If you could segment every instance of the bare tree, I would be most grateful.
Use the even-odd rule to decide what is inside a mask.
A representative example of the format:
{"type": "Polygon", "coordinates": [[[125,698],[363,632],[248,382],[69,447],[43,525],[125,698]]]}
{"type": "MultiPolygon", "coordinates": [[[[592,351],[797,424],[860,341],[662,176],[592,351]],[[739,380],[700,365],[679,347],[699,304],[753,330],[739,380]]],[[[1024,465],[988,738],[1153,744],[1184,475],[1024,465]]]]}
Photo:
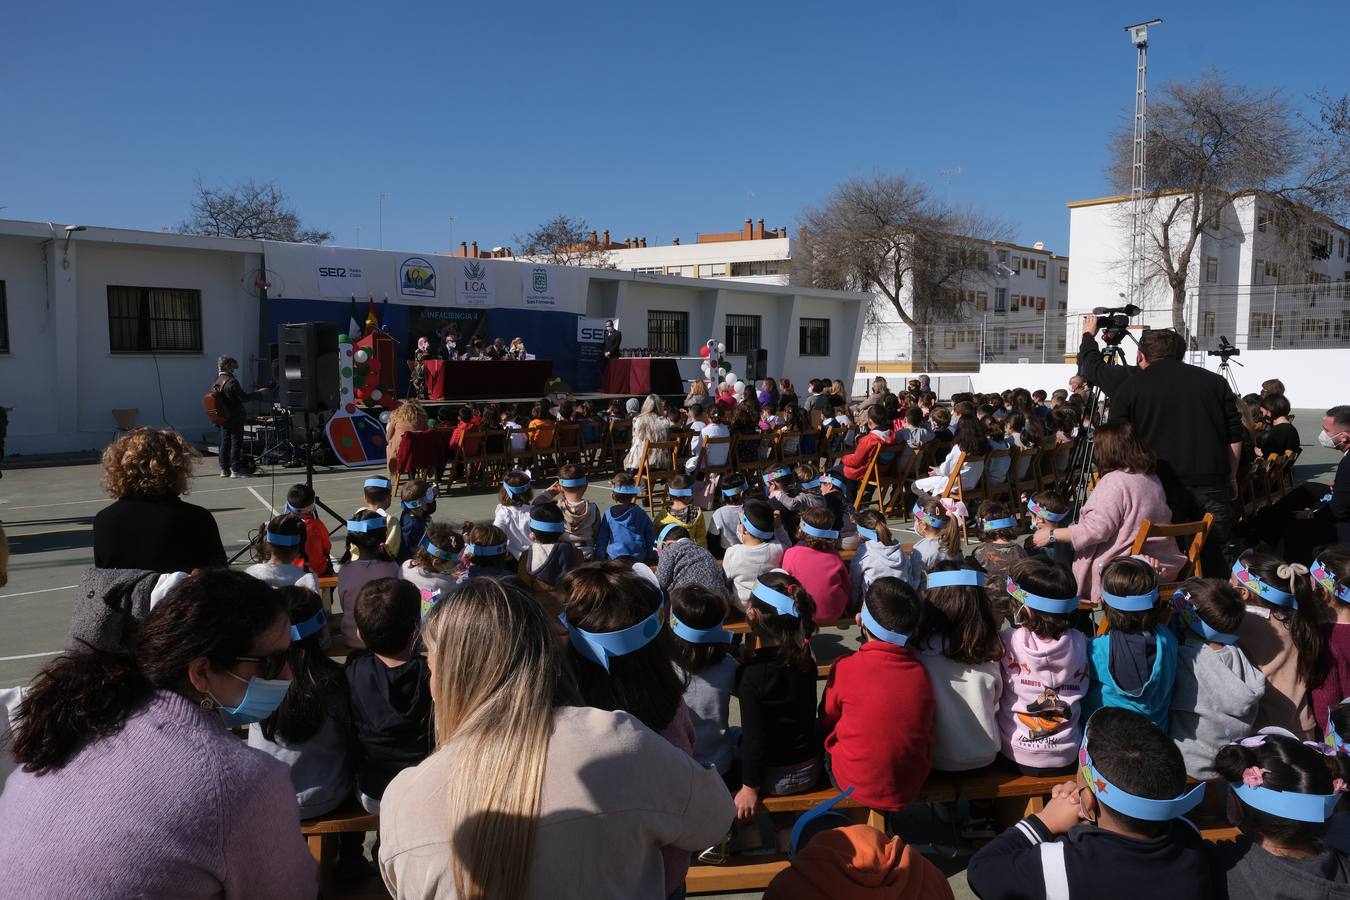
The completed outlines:
{"type": "Polygon", "coordinates": [[[602,246],[583,219],[560,214],[546,221],[527,234],[516,236],[515,241],[521,247],[520,256],[548,264],[608,269],[616,268],[606,247],[602,246]]]}
{"type": "Polygon", "coordinates": [[[208,187],[199,176],[195,182],[195,194],[191,204],[192,216],[177,227],[180,233],[188,234],[322,244],[334,239],[331,232],[302,227],[299,216],[288,204],[288,200],[273,182],[258,183],[251,179],[225,188],[208,187]]]}
{"type": "Polygon", "coordinates": [[[916,330],[925,324],[962,319],[970,312],[962,307],[961,288],[990,280],[989,259],[990,241],[1006,238],[1007,226],[974,210],[938,201],[926,186],[907,177],[880,174],[848,180],[835,189],[820,206],[803,212],[803,239],[798,270],[802,279],[814,287],[871,292],[885,299],[901,321],[916,330]]]}
{"type": "MultiPolygon", "coordinates": [[[[1257,191],[1275,211],[1279,242],[1289,261],[1307,261],[1308,235],[1315,222],[1324,222],[1322,213],[1350,188],[1350,165],[1331,151],[1331,117],[1322,130],[1300,117],[1279,91],[1258,91],[1228,82],[1212,71],[1195,81],[1163,85],[1149,109],[1143,226],[1145,230],[1145,280],[1162,280],[1171,291],[1173,328],[1184,334],[1187,285],[1196,262],[1194,252],[1203,232],[1223,233],[1226,213],[1237,198],[1257,191]]],[[[1131,189],[1133,137],[1131,120],[1111,137],[1109,173],[1117,189],[1127,195],[1131,189]]],[[[1122,224],[1131,211],[1121,208],[1122,224]]]]}

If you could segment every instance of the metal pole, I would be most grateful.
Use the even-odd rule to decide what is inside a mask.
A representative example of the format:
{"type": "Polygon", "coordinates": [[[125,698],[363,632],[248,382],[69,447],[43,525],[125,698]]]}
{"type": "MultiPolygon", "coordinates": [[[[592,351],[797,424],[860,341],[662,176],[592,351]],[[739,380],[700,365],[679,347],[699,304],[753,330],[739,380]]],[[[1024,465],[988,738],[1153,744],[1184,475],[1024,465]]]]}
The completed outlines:
{"type": "Polygon", "coordinates": [[[1273,288],[1272,297],[1270,349],[1275,350],[1277,305],[1278,299],[1278,283],[1273,288]]]}
{"type": "Polygon", "coordinates": [[[980,351],[980,360],[981,366],[976,368],[979,370],[987,359],[987,313],[982,317],[981,326],[980,351]]]}
{"type": "Polygon", "coordinates": [[[1043,342],[1042,363],[1047,363],[1048,341],[1048,303],[1046,308],[1043,312],[1043,335],[1042,333],[1043,342]]]}
{"type": "Polygon", "coordinates": [[[379,192],[379,245],[380,249],[383,249],[383,204],[388,195],[386,192],[379,192]]]}

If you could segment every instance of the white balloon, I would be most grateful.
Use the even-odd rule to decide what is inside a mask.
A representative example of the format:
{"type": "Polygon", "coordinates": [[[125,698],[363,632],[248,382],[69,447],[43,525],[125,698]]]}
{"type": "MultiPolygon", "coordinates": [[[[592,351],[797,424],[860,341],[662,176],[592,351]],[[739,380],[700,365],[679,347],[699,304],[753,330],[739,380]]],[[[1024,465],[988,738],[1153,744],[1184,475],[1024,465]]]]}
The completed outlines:
{"type": "Polygon", "coordinates": [[[355,352],[354,356],[355,362],[362,363],[366,362],[369,356],[367,351],[364,349],[360,349],[355,352]]]}
{"type": "Polygon", "coordinates": [[[373,401],[379,401],[383,396],[380,390],[377,389],[372,391],[370,396],[373,401]]]}
{"type": "Polygon", "coordinates": [[[390,418],[390,413],[387,411],[385,411],[380,414],[379,418],[382,423],[387,424],[390,418]]]}
{"type": "Polygon", "coordinates": [[[724,378],[725,383],[735,385],[737,384],[739,380],[737,375],[733,372],[728,372],[724,378]]]}
{"type": "Polygon", "coordinates": [[[746,385],[743,381],[737,381],[734,385],[734,391],[738,393],[744,393],[746,385]]]}
{"type": "Polygon", "coordinates": [[[722,342],[718,342],[717,346],[717,350],[720,354],[726,352],[726,345],[722,342]]]}

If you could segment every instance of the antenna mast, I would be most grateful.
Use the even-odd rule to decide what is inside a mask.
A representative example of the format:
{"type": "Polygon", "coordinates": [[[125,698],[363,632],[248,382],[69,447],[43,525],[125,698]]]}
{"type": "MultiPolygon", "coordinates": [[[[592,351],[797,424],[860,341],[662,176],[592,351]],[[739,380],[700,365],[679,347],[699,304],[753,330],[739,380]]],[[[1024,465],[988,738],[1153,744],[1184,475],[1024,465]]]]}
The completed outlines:
{"type": "Polygon", "coordinates": [[[1161,18],[1125,27],[1137,52],[1131,196],[1132,229],[1127,294],[1127,302],[1145,309],[1144,284],[1146,280],[1144,261],[1146,242],[1145,210],[1144,205],[1146,157],[1147,79],[1148,28],[1162,24],[1161,18]]]}

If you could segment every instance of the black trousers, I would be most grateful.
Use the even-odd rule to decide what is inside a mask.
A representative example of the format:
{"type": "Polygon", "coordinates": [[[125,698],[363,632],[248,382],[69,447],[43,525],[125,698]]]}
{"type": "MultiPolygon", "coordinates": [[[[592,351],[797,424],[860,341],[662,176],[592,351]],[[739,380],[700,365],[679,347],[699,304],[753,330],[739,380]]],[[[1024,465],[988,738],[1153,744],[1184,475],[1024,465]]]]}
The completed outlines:
{"type": "Polygon", "coordinates": [[[220,426],[219,465],[223,473],[239,472],[239,463],[242,450],[244,433],[244,424],[225,424],[220,426]]]}
{"type": "Polygon", "coordinates": [[[1168,500],[1174,523],[1198,521],[1208,512],[1214,516],[1210,532],[1199,558],[1205,577],[1226,579],[1232,562],[1237,555],[1233,546],[1234,522],[1233,502],[1227,485],[1191,485],[1177,484],[1168,489],[1168,500]]]}

